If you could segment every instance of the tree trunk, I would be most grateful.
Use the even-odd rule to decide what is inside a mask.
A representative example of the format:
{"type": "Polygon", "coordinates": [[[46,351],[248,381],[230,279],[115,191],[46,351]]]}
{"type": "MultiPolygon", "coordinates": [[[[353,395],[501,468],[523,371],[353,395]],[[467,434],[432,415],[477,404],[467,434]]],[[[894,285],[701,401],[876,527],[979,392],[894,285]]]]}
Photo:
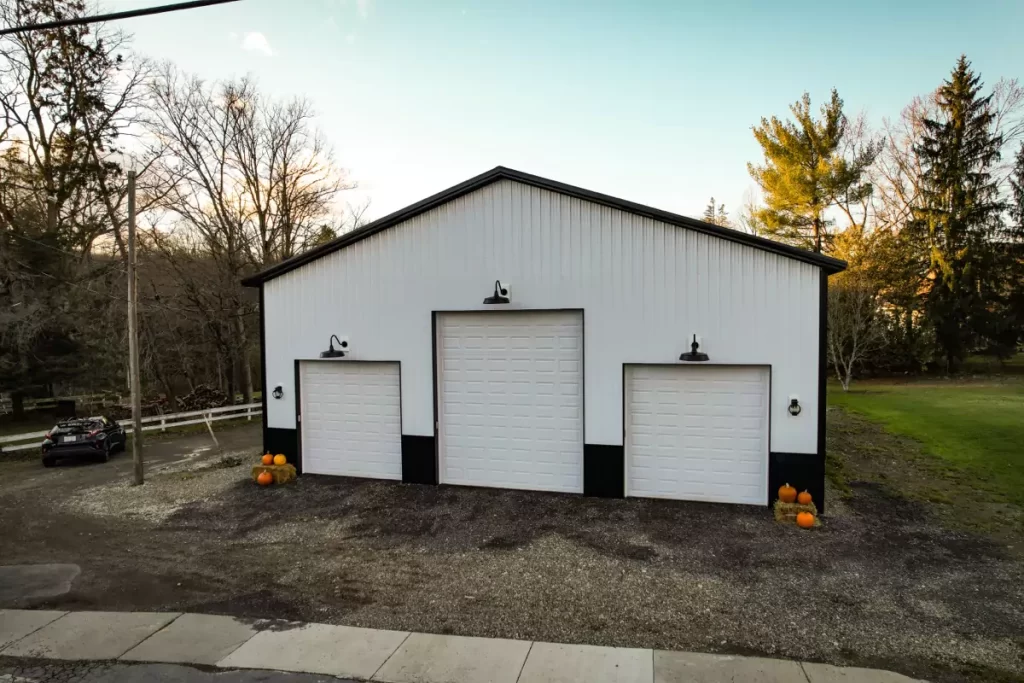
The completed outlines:
{"type": "Polygon", "coordinates": [[[24,407],[24,393],[20,391],[11,392],[12,412],[13,420],[19,420],[23,419],[25,414],[24,407]]]}
{"type": "Polygon", "coordinates": [[[234,321],[236,344],[238,351],[242,388],[244,397],[243,404],[251,404],[253,401],[253,390],[251,366],[249,362],[249,353],[241,307],[238,307],[234,321]]]}

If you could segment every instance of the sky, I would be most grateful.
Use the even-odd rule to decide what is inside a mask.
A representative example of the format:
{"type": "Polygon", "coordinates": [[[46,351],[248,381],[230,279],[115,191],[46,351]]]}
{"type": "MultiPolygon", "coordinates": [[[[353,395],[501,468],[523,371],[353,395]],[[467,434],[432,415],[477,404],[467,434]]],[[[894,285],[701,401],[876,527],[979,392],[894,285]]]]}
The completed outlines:
{"type": "MultiPolygon", "coordinates": [[[[700,215],[712,195],[735,217],[753,186],[745,165],[762,157],[750,129],[763,117],[787,115],[789,105],[807,91],[815,108],[837,87],[850,116],[863,111],[875,125],[895,115],[915,96],[929,93],[949,74],[959,54],[965,52],[988,85],[1003,77],[1024,78],[1024,1],[864,0],[857,2],[802,1],[488,0],[243,0],[225,5],[125,21],[138,51],[214,81],[252,74],[266,93],[280,97],[304,96],[313,103],[322,129],[357,189],[344,193],[346,203],[371,200],[368,218],[380,217],[500,164],[678,213],[700,215]]],[[[161,4],[166,0],[105,0],[106,9],[117,10],[161,4]]]]}

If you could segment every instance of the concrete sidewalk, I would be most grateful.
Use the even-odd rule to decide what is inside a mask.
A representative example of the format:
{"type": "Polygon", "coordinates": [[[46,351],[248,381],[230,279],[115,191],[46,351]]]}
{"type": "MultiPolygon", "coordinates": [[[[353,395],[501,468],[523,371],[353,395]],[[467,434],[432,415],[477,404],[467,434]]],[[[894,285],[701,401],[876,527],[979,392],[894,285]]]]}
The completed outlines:
{"type": "Polygon", "coordinates": [[[913,683],[913,679],[891,672],[758,658],[438,635],[266,620],[241,620],[230,617],[175,613],[64,612],[57,611],[0,610],[0,656],[69,660],[111,660],[202,665],[233,669],[256,669],[321,674],[344,678],[400,683],[913,683]]]}

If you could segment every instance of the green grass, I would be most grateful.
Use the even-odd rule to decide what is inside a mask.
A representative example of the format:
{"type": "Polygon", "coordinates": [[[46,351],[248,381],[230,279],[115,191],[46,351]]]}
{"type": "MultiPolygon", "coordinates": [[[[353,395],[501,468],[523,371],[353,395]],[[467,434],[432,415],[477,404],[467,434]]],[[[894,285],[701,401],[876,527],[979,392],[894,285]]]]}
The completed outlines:
{"type": "Polygon", "coordinates": [[[919,441],[929,455],[936,457],[949,473],[1007,502],[1024,507],[1024,382],[1003,378],[995,381],[967,382],[928,380],[901,383],[876,381],[856,383],[849,392],[843,392],[838,384],[829,384],[828,402],[882,423],[887,431],[919,441]]]}

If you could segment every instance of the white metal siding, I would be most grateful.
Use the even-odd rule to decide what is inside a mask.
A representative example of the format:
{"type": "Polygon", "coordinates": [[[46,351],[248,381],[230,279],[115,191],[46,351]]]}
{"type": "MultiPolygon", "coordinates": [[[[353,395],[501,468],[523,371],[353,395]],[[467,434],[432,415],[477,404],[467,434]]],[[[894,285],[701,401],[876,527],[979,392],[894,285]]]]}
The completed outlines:
{"type": "Polygon", "coordinates": [[[442,314],[438,321],[438,362],[441,483],[571,492],[583,492],[582,319],[580,313],[564,312],[523,313],[497,312],[442,314]]]}
{"type": "MultiPolygon", "coordinates": [[[[353,358],[402,361],[403,415],[405,434],[434,435],[431,311],[481,309],[497,278],[510,282],[513,303],[506,308],[584,309],[586,318],[585,441],[589,444],[622,444],[622,363],[672,363],[688,346],[691,333],[697,332],[714,363],[771,365],[773,372],[771,449],[784,452],[815,453],[817,449],[818,324],[820,268],[751,247],[505,179],[450,202],[265,283],[267,386],[293,386],[293,359],[318,357],[333,332],[351,336],[353,358]],[[798,395],[804,412],[795,419],[786,413],[787,395],[798,395]]],[[[268,425],[294,429],[294,398],[288,391],[282,400],[268,400],[268,425]]]]}
{"type": "Polygon", "coordinates": [[[401,435],[400,376],[398,363],[368,363],[333,360],[301,363],[302,423],[301,453],[304,472],[310,473],[400,480],[402,476],[401,455],[401,435]]]}
{"type": "Polygon", "coordinates": [[[626,495],[635,496],[765,505],[767,500],[769,372],[767,368],[702,366],[630,366],[626,374],[626,495]]]}

